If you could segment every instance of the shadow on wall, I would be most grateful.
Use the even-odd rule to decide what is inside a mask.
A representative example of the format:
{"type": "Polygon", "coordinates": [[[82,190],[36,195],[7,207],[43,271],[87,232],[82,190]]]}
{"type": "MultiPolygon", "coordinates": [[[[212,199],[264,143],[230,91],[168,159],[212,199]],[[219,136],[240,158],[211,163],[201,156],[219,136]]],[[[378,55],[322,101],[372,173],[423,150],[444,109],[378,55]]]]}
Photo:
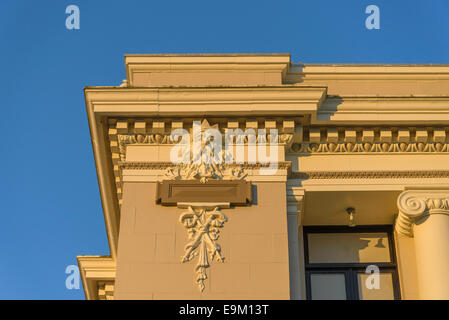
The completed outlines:
{"type": "Polygon", "coordinates": [[[339,105],[341,105],[343,100],[344,99],[340,96],[336,95],[328,95],[319,108],[319,114],[317,114],[317,120],[322,121],[326,121],[331,120],[331,119],[335,114],[338,110],[339,105]]]}

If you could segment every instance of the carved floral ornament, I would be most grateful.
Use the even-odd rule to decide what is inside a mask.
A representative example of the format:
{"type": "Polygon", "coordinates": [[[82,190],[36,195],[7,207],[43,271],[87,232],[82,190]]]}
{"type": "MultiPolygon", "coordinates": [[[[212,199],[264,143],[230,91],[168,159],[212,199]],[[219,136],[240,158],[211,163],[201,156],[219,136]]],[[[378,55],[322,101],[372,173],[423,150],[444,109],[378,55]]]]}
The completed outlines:
{"type": "Polygon", "coordinates": [[[418,190],[408,190],[399,195],[397,203],[399,211],[399,214],[397,218],[395,228],[397,232],[410,237],[413,237],[413,225],[421,220],[433,214],[444,214],[449,215],[449,190],[424,190],[426,191],[418,190]]]}
{"type": "MultiPolygon", "coordinates": [[[[449,128],[432,128],[394,127],[386,128],[310,127],[305,126],[294,129],[284,127],[279,129],[278,142],[285,144],[287,152],[292,153],[368,153],[440,153],[449,152],[449,128]]],[[[127,144],[174,144],[178,142],[171,139],[170,132],[156,132],[134,133],[129,131],[125,133],[117,135],[121,159],[124,160],[125,148],[127,144]]],[[[259,132],[255,129],[256,135],[254,139],[258,142],[264,142],[271,141],[269,130],[259,132]]],[[[227,128],[220,128],[217,124],[210,126],[206,119],[202,121],[201,130],[212,128],[224,133],[227,128]]],[[[253,138],[244,135],[238,138],[235,143],[246,143],[253,138]]],[[[252,129],[251,127],[243,130],[252,129]]]]}
{"type": "MultiPolygon", "coordinates": [[[[207,277],[206,269],[210,267],[210,263],[215,259],[219,262],[224,262],[224,258],[221,254],[221,248],[217,241],[219,237],[220,230],[228,220],[226,216],[221,212],[220,208],[228,208],[231,203],[182,203],[178,202],[177,205],[181,208],[187,207],[187,211],[180,214],[179,221],[187,230],[189,241],[185,247],[185,252],[181,259],[182,264],[197,257],[197,263],[195,267],[196,282],[200,291],[204,290],[207,277]]],[[[221,164],[207,164],[203,163],[197,164],[180,164],[177,166],[167,168],[165,175],[165,180],[181,180],[190,181],[194,180],[199,181],[206,186],[210,180],[243,180],[248,176],[243,167],[232,167],[221,164]]],[[[230,201],[227,196],[225,201],[230,201]]]]}
{"type": "MultiPolygon", "coordinates": [[[[219,262],[224,262],[224,258],[221,254],[221,248],[217,241],[219,237],[220,230],[228,219],[220,210],[220,205],[209,204],[196,206],[194,204],[186,205],[178,203],[178,207],[187,206],[188,210],[180,215],[179,220],[182,225],[187,229],[189,241],[185,247],[185,252],[181,259],[182,264],[197,257],[197,263],[195,267],[196,278],[195,280],[201,293],[204,290],[207,277],[206,269],[210,267],[210,262],[215,259],[219,262]]],[[[165,178],[169,180],[198,180],[205,185],[210,180],[243,180],[248,176],[243,167],[230,167],[220,164],[181,164],[175,167],[166,168],[165,178]]],[[[228,208],[228,205],[223,206],[228,208]]]]}
{"type": "MultiPolygon", "coordinates": [[[[176,144],[180,142],[180,139],[173,141],[171,134],[161,134],[157,133],[155,134],[121,134],[117,135],[118,147],[119,152],[121,161],[125,161],[126,157],[126,145],[143,145],[145,144],[154,145],[176,144]]],[[[285,144],[289,149],[293,139],[293,134],[284,134],[278,134],[278,143],[285,144]]],[[[267,143],[271,140],[271,136],[268,132],[267,134],[258,134],[254,136],[254,142],[259,143],[267,143]]],[[[236,144],[244,144],[248,143],[248,140],[252,141],[251,135],[247,135],[236,138],[236,144]]],[[[203,141],[202,148],[204,148],[204,143],[203,141]]]]}
{"type": "Polygon", "coordinates": [[[432,152],[449,152],[449,143],[443,143],[421,142],[417,143],[413,142],[409,143],[401,142],[376,142],[372,143],[368,142],[363,143],[358,141],[354,143],[350,142],[346,143],[342,142],[338,143],[315,143],[306,142],[293,144],[289,150],[289,152],[296,153],[398,153],[402,152],[404,153],[425,152],[423,153],[432,152]]]}
{"type": "Polygon", "coordinates": [[[418,128],[406,127],[374,128],[355,128],[315,127],[304,128],[302,133],[303,137],[302,141],[295,141],[287,152],[297,153],[382,153],[449,152],[449,131],[445,128],[418,128]]]}
{"type": "MultiPolygon", "coordinates": [[[[341,141],[331,141],[333,142],[323,141],[315,142],[308,140],[293,143],[294,134],[278,134],[278,142],[286,145],[287,152],[292,153],[386,153],[430,153],[449,152],[449,142],[445,141],[393,141],[353,141],[349,142],[341,141]]],[[[126,146],[131,144],[175,144],[179,141],[172,141],[170,134],[126,134],[117,136],[121,161],[125,161],[126,150],[126,146]]],[[[255,138],[256,142],[265,142],[270,141],[270,134],[260,135],[255,138]]],[[[249,138],[245,136],[237,143],[247,143],[249,138]]]]}
{"type": "Polygon", "coordinates": [[[199,164],[181,164],[177,166],[167,168],[164,178],[170,180],[198,180],[203,183],[207,183],[206,182],[211,179],[222,180],[224,179],[229,180],[241,180],[246,178],[248,174],[245,172],[244,168],[240,166],[236,167],[232,167],[221,164],[217,164],[213,163],[209,164],[203,162],[199,164]]]}
{"type": "Polygon", "coordinates": [[[187,230],[189,241],[185,248],[185,253],[181,259],[182,263],[187,262],[197,257],[197,263],[195,267],[196,281],[201,292],[205,289],[204,283],[207,278],[206,270],[210,265],[209,258],[212,262],[214,258],[219,262],[224,262],[224,258],[221,254],[221,247],[217,242],[220,230],[227,221],[227,217],[221,212],[219,206],[215,206],[212,211],[210,208],[198,208],[194,209],[192,205],[188,205],[188,210],[180,215],[179,220],[187,230]]]}

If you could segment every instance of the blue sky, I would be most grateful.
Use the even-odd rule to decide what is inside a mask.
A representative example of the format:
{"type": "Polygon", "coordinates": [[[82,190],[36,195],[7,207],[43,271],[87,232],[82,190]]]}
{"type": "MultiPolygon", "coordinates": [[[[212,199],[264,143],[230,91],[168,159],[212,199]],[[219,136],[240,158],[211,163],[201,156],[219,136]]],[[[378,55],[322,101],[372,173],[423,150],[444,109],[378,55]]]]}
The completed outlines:
{"type": "Polygon", "coordinates": [[[315,63],[449,63],[449,0],[409,1],[392,0],[292,1],[234,1],[155,1],[130,1],[0,0],[0,40],[1,48],[0,71],[1,112],[0,123],[2,134],[1,158],[2,180],[0,186],[1,207],[0,238],[0,299],[84,299],[83,290],[66,290],[65,283],[67,265],[76,264],[76,254],[109,254],[83,95],[83,86],[118,85],[125,77],[123,56],[127,53],[183,53],[290,52],[294,62],[315,63]],[[380,8],[380,30],[366,30],[365,25],[365,8],[372,3],[380,8]],[[71,4],[80,6],[81,30],[67,30],[65,7],[71,4]]]}

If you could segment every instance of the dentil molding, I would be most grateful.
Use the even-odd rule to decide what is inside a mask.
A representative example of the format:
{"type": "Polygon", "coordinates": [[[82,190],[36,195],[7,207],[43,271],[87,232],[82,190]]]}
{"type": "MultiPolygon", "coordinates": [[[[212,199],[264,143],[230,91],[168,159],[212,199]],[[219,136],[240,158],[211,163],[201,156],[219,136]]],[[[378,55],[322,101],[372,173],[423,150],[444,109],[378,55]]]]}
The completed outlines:
{"type": "Polygon", "coordinates": [[[97,283],[97,287],[98,293],[98,300],[114,300],[115,281],[102,281],[97,283]]]}

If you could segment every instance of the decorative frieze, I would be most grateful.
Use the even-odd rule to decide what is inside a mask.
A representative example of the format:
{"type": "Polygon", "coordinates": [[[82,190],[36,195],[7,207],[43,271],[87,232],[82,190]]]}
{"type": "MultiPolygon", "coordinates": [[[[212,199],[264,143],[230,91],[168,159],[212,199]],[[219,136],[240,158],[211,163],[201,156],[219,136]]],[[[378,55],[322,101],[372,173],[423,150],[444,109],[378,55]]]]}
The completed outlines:
{"type": "MultiPolygon", "coordinates": [[[[193,129],[193,119],[109,119],[109,129],[108,134],[119,205],[122,203],[122,180],[121,175],[122,165],[126,160],[127,145],[172,145],[180,141],[173,141],[171,135],[172,130],[183,129],[191,134],[193,129]]],[[[272,139],[270,129],[278,129],[277,142],[289,148],[294,141],[295,129],[295,120],[289,119],[230,119],[220,120],[212,125],[204,118],[201,122],[201,132],[207,129],[213,129],[225,134],[227,129],[240,130],[245,134],[237,136],[235,143],[246,144],[250,141],[269,144],[272,139]],[[253,133],[255,138],[250,138],[253,133]]],[[[198,179],[205,182],[209,179],[243,179],[246,175],[243,169],[232,165],[198,164],[182,164],[176,165],[172,164],[167,170],[165,179],[198,179]]],[[[230,156],[226,152],[222,152],[223,160],[230,156]]],[[[194,154],[193,150],[194,144],[190,143],[191,154],[194,154]]],[[[201,149],[204,149],[205,142],[201,141],[201,149]]]]}
{"type": "MultiPolygon", "coordinates": [[[[270,129],[278,129],[278,142],[285,146],[286,152],[300,155],[317,154],[364,154],[407,153],[444,153],[449,152],[449,141],[448,128],[436,127],[333,127],[300,126],[298,120],[288,119],[260,118],[231,118],[225,119],[201,120],[201,131],[211,128],[223,133],[228,129],[254,130],[256,137],[250,138],[251,133],[246,135],[241,135],[236,143],[248,144],[248,140],[260,143],[271,141],[270,129]],[[208,123],[214,121],[213,125],[208,123]]],[[[191,134],[193,119],[109,119],[109,140],[119,204],[121,204],[122,181],[121,172],[124,166],[134,169],[149,169],[158,164],[142,163],[134,163],[126,164],[126,149],[128,145],[161,145],[174,144],[179,141],[171,141],[171,131],[175,129],[184,129],[191,134]]],[[[166,179],[197,179],[204,182],[210,179],[239,179],[246,175],[241,168],[234,165],[217,165],[185,164],[175,165],[163,164],[166,179]]],[[[390,172],[309,172],[295,173],[293,177],[308,179],[393,178],[412,177],[446,177],[448,173],[440,171],[390,172]]],[[[204,148],[203,141],[200,148],[204,148]]],[[[226,154],[222,152],[224,159],[226,154]]],[[[244,168],[249,165],[243,164],[244,168]]]]}
{"type": "Polygon", "coordinates": [[[292,178],[307,179],[386,179],[409,178],[449,178],[449,171],[441,170],[424,170],[422,171],[318,171],[296,172],[292,173],[292,178]]]}
{"type": "MultiPolygon", "coordinates": [[[[155,169],[160,170],[164,170],[174,167],[174,164],[170,162],[156,162],[134,161],[127,161],[125,162],[118,162],[118,166],[120,170],[151,170],[155,169]]],[[[231,164],[223,164],[227,168],[243,168],[244,171],[251,170],[255,170],[257,169],[269,167],[269,164],[264,164],[258,163],[252,164],[248,163],[238,164],[233,163],[231,164]]],[[[291,170],[291,161],[283,161],[278,163],[278,168],[284,170],[291,170]]]]}
{"type": "Polygon", "coordinates": [[[336,154],[345,153],[426,153],[449,152],[449,137],[447,128],[371,128],[328,128],[312,127],[303,129],[303,141],[293,143],[287,152],[300,154],[319,153],[334,153],[336,154]]]}

